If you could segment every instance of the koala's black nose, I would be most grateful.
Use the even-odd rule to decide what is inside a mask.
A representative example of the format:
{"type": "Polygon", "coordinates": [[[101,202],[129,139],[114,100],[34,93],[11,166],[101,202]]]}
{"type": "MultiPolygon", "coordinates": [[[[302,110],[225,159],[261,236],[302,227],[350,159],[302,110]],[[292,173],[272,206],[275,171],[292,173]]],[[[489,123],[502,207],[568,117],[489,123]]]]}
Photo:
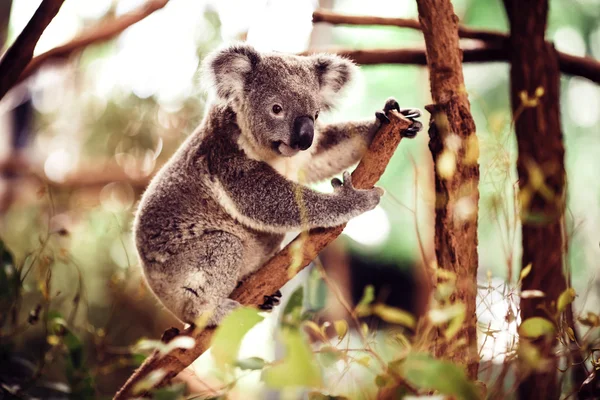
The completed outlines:
{"type": "Polygon", "coordinates": [[[307,116],[302,116],[296,118],[294,122],[293,132],[291,137],[290,146],[294,149],[307,150],[312,144],[314,133],[314,122],[312,118],[307,116]]]}

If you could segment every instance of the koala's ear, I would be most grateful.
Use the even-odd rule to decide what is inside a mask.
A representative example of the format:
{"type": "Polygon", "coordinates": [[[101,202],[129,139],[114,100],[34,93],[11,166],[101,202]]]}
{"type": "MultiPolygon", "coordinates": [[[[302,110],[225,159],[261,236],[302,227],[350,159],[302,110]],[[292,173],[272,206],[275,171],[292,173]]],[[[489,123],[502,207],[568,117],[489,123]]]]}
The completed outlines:
{"type": "Polygon", "coordinates": [[[260,61],[261,57],[259,53],[251,46],[244,44],[236,44],[218,51],[207,57],[203,63],[202,70],[203,80],[215,89],[217,97],[223,100],[228,101],[236,99],[243,93],[245,83],[247,77],[260,61]]]}
{"type": "Polygon", "coordinates": [[[326,109],[332,108],[340,97],[340,91],[349,84],[357,73],[358,67],[352,61],[336,55],[326,54],[319,54],[311,57],[313,62],[320,86],[320,94],[322,107],[326,109]]]}

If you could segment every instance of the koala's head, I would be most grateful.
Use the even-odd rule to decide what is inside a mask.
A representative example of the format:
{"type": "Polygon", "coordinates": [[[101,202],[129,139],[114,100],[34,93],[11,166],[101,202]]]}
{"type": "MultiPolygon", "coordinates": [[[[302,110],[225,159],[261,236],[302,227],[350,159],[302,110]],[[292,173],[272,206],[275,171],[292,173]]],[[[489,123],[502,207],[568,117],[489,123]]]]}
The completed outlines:
{"type": "Polygon", "coordinates": [[[314,124],[320,113],[331,108],[340,96],[340,92],[351,80],[357,69],[351,61],[335,55],[323,54],[308,56],[299,56],[277,53],[261,53],[247,45],[235,45],[217,52],[209,57],[204,65],[205,77],[209,78],[216,91],[217,99],[230,105],[236,113],[238,122],[245,138],[254,148],[264,154],[291,156],[299,152],[310,148],[314,138],[314,124]]]}

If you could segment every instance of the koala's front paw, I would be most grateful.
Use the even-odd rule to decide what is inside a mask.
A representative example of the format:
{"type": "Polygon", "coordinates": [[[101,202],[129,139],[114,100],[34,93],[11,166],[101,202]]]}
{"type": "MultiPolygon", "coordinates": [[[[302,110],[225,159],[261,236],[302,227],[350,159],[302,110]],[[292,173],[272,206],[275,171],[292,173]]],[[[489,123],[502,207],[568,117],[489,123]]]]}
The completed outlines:
{"type": "Polygon", "coordinates": [[[334,178],[331,182],[334,189],[334,193],[342,197],[350,199],[355,207],[362,212],[368,211],[374,208],[379,204],[381,196],[383,196],[384,192],[383,188],[376,187],[364,190],[360,189],[355,189],[352,184],[350,172],[346,171],[343,174],[343,182],[336,178],[334,178]]]}
{"type": "Polygon", "coordinates": [[[264,311],[270,311],[272,310],[274,306],[278,305],[282,296],[281,292],[278,290],[274,294],[269,296],[265,295],[263,305],[262,303],[258,308],[264,311]]]}
{"type": "Polygon", "coordinates": [[[376,114],[377,119],[383,124],[388,124],[390,121],[388,115],[391,110],[395,110],[401,113],[405,117],[411,121],[412,123],[407,129],[401,132],[402,137],[412,138],[415,137],[418,132],[422,130],[422,123],[414,119],[421,117],[420,110],[411,108],[407,109],[400,109],[398,102],[393,98],[389,98],[386,102],[382,111],[377,111],[376,114]]]}

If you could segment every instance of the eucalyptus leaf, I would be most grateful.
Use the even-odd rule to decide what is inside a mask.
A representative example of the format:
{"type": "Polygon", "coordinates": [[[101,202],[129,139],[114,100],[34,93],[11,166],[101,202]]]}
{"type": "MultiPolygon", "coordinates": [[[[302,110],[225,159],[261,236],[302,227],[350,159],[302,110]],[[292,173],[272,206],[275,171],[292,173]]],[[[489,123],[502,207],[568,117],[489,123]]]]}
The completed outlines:
{"type": "Polygon", "coordinates": [[[223,367],[226,365],[233,365],[236,360],[242,340],[246,333],[264,318],[259,315],[257,310],[252,308],[240,307],[233,311],[224,318],[214,334],[211,349],[211,353],[217,365],[223,367]]]}

